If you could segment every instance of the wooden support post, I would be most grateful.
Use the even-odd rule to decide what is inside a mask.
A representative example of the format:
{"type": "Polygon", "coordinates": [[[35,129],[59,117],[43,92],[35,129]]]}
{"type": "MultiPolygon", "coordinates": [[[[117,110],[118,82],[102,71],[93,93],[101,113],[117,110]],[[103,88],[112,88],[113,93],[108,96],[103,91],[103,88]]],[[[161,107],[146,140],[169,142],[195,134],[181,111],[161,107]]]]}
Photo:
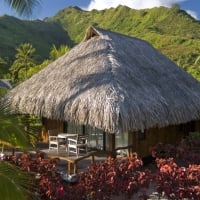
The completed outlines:
{"type": "Polygon", "coordinates": [[[86,130],[85,125],[82,125],[82,134],[85,135],[86,134],[86,130]]]}
{"type": "Polygon", "coordinates": [[[128,144],[131,145],[132,145],[132,152],[130,153],[137,152],[138,148],[138,144],[137,133],[135,132],[128,132],[128,144]]]}
{"type": "Polygon", "coordinates": [[[128,151],[128,156],[132,156],[130,155],[132,154],[134,150],[133,151],[134,145],[134,141],[135,143],[134,139],[133,132],[130,132],[129,130],[128,135],[128,145],[132,145],[132,148],[129,148],[128,151]]]}
{"type": "Polygon", "coordinates": [[[115,147],[115,134],[109,134],[109,150],[111,153],[114,158],[116,156],[115,147]]]}
{"type": "Polygon", "coordinates": [[[71,172],[71,162],[68,161],[68,176],[71,172]]]}
{"type": "Polygon", "coordinates": [[[103,149],[105,152],[106,148],[106,132],[103,132],[103,149]]]}
{"type": "Polygon", "coordinates": [[[74,162],[74,174],[78,173],[77,172],[77,164],[78,163],[74,162]]]}
{"type": "Polygon", "coordinates": [[[94,163],[95,161],[94,154],[92,154],[92,158],[91,163],[94,163]]]}

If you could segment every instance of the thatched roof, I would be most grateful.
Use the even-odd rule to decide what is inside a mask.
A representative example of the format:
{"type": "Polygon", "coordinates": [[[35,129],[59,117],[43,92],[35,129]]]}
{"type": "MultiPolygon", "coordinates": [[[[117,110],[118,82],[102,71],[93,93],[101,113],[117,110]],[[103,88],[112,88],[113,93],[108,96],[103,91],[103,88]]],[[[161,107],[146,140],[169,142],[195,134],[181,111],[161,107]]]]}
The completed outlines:
{"type": "Polygon", "coordinates": [[[139,130],[143,130],[152,127],[161,127],[170,125],[183,123],[194,120],[200,119],[200,83],[163,55],[146,41],[120,34],[98,28],[90,27],[87,31],[85,39],[66,54],[61,57],[33,76],[29,79],[10,91],[6,98],[16,110],[23,114],[32,114],[48,118],[69,121],[73,121],[80,124],[88,124],[102,129],[113,134],[118,131],[139,130]]]}

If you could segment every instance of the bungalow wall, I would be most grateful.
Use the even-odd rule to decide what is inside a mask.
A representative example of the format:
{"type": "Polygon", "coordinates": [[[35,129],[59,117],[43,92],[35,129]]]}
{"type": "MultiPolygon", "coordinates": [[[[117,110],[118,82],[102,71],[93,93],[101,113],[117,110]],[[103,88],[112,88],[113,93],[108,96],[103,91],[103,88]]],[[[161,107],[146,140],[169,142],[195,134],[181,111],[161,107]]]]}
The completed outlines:
{"type": "Polygon", "coordinates": [[[42,121],[42,128],[41,137],[44,142],[48,142],[48,130],[56,129],[60,131],[58,132],[63,132],[63,122],[58,120],[49,119],[43,118],[42,121]]]}
{"type": "MultiPolygon", "coordinates": [[[[126,145],[133,145],[133,149],[142,157],[144,157],[150,155],[149,149],[150,147],[159,143],[170,144],[177,144],[181,139],[182,138],[187,136],[189,132],[200,131],[200,121],[196,122],[193,121],[185,124],[175,125],[162,128],[153,128],[146,130],[143,132],[139,131],[135,132],[133,131],[129,131],[128,140],[128,144],[126,145]]],[[[57,129],[61,132],[64,132],[64,124],[62,121],[47,119],[43,119],[43,123],[42,136],[43,141],[48,141],[48,136],[47,131],[51,129],[57,129]]],[[[109,150],[115,149],[115,136],[114,138],[112,134],[110,137],[107,137],[107,143],[110,146],[106,149],[109,150]]]]}
{"type": "Polygon", "coordinates": [[[134,150],[142,157],[144,157],[150,155],[150,153],[149,148],[159,143],[167,144],[171,144],[175,145],[176,144],[183,138],[187,136],[188,136],[189,132],[200,131],[200,123],[199,121],[197,122],[191,122],[184,124],[170,126],[162,128],[153,128],[146,130],[143,132],[137,131],[139,132],[129,132],[129,144],[133,143],[134,150]]]}

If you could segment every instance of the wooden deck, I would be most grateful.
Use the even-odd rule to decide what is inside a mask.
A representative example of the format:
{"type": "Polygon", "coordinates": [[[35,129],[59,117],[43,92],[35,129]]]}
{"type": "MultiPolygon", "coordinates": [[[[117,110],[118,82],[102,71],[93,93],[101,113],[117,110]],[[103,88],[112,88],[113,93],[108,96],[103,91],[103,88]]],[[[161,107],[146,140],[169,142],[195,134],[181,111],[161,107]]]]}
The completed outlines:
{"type": "Polygon", "coordinates": [[[70,173],[76,174],[78,171],[78,162],[82,161],[88,158],[89,158],[91,159],[91,163],[94,163],[95,161],[95,156],[97,152],[93,151],[94,152],[90,152],[84,155],[77,157],[76,156],[70,157],[66,156],[52,155],[48,155],[49,158],[59,158],[59,159],[67,161],[67,170],[68,174],[72,174],[70,173]]]}
{"type": "Polygon", "coordinates": [[[78,157],[74,155],[67,156],[67,153],[64,149],[63,153],[61,150],[58,155],[56,151],[53,152],[46,149],[46,152],[49,158],[53,158],[51,159],[57,158],[59,159],[67,162],[67,173],[70,174],[76,174],[78,171],[78,163],[82,162],[83,168],[87,169],[86,168],[88,167],[89,163],[85,161],[90,161],[90,163],[93,163],[97,161],[101,161],[106,159],[106,157],[110,155],[114,157],[116,156],[116,152],[120,150],[124,150],[127,149],[128,151],[128,156],[130,156],[132,152],[132,146],[128,146],[124,147],[119,147],[115,149],[115,153],[106,151],[89,151],[88,153],[80,154],[80,156],[78,157]]]}

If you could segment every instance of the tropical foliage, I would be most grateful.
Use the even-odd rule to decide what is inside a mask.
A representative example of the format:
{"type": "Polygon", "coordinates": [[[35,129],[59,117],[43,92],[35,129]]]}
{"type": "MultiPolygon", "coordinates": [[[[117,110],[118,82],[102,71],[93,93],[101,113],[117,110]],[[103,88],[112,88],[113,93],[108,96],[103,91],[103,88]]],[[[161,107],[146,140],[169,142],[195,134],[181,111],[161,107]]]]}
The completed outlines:
{"type": "MultiPolygon", "coordinates": [[[[41,124],[40,120],[35,117],[31,116],[22,116],[14,115],[10,109],[9,110],[9,105],[0,104],[0,162],[0,193],[2,198],[10,200],[23,200],[32,199],[31,197],[33,193],[32,190],[33,187],[32,182],[32,176],[26,172],[22,172],[18,167],[11,165],[11,164],[1,160],[8,151],[10,154],[14,153],[16,149],[20,149],[22,151],[26,151],[34,146],[36,141],[38,141],[39,132],[41,129],[41,124]]],[[[0,95],[1,97],[8,91],[0,87],[0,95]]]]}
{"type": "Polygon", "coordinates": [[[2,105],[0,105],[0,144],[4,146],[8,146],[12,148],[19,147],[23,148],[27,147],[29,143],[24,131],[24,127],[21,120],[18,116],[14,115],[9,111],[8,112],[8,108],[7,108],[2,105]]]}
{"type": "Polygon", "coordinates": [[[0,25],[4,27],[0,33],[1,40],[0,44],[0,57],[4,58],[8,57],[14,60],[15,48],[25,41],[33,45],[36,49],[36,55],[41,55],[37,57],[37,61],[41,62],[47,58],[49,53],[50,48],[54,45],[58,48],[62,44],[71,47],[81,41],[84,37],[85,31],[89,26],[94,25],[107,29],[143,39],[147,40],[155,47],[186,70],[192,73],[195,77],[198,76],[198,69],[196,66],[195,62],[200,55],[200,23],[197,21],[176,5],[171,8],[161,7],[157,8],[137,10],[132,9],[125,6],[121,6],[100,11],[94,10],[87,12],[75,7],[70,7],[58,12],[53,18],[47,18],[42,21],[39,20],[29,21],[20,20],[9,16],[4,16],[0,18],[0,25]]]}
{"type": "Polygon", "coordinates": [[[1,29],[0,34],[0,57],[7,61],[8,67],[12,64],[15,59],[16,49],[20,45],[24,43],[28,43],[32,45],[36,49],[35,54],[37,55],[36,59],[38,64],[44,60],[48,58],[50,49],[54,44],[58,49],[59,46],[68,44],[70,47],[72,43],[66,31],[62,27],[59,23],[55,22],[46,22],[39,20],[32,20],[30,21],[26,20],[22,20],[9,16],[5,15],[0,17],[0,25],[1,29]]]}
{"type": "MultiPolygon", "coordinates": [[[[14,200],[23,200],[32,199],[32,182],[29,174],[20,170],[16,167],[5,161],[0,161],[0,194],[3,199],[14,200]]],[[[4,152],[4,146],[8,147],[13,148],[19,147],[23,149],[29,146],[29,141],[27,136],[27,132],[24,131],[21,121],[17,116],[13,115],[9,109],[9,105],[0,105],[0,144],[2,148],[1,153],[0,159],[2,159],[4,152]]],[[[20,14],[23,15],[28,15],[32,14],[32,8],[40,1],[29,1],[17,0],[15,1],[5,0],[8,4],[20,14]]],[[[4,59],[1,59],[1,64],[5,65],[6,63],[4,59]]],[[[1,97],[6,91],[0,89],[1,97]]]]}
{"type": "Polygon", "coordinates": [[[27,70],[27,78],[29,78],[36,73],[41,70],[49,64],[64,54],[69,51],[70,48],[68,46],[62,45],[58,48],[57,49],[55,45],[53,45],[51,49],[49,54],[49,58],[44,60],[41,64],[35,65],[31,67],[27,70]]]}
{"type": "Polygon", "coordinates": [[[157,191],[158,194],[156,199],[188,199],[200,199],[200,167],[199,163],[200,157],[199,150],[200,152],[200,138],[198,132],[183,140],[176,146],[168,144],[158,144],[151,148],[151,151],[154,158],[147,166],[144,166],[142,161],[135,152],[131,157],[121,157],[113,158],[109,156],[104,160],[93,163],[86,169],[80,172],[75,176],[67,176],[67,174],[58,167],[59,159],[48,159],[45,154],[39,151],[34,156],[29,153],[24,153],[15,157],[11,156],[5,156],[4,159],[20,167],[21,170],[29,172],[35,177],[34,184],[35,193],[39,199],[45,200],[54,199],[65,200],[63,199],[74,200],[81,200],[85,199],[90,200],[96,199],[100,200],[125,199],[137,199],[146,200],[150,198],[152,191],[157,191]],[[151,191],[147,189],[151,187],[151,191]],[[181,153],[182,149],[185,151],[181,153]],[[195,153],[196,157],[193,156],[195,153]]]}
{"type": "Polygon", "coordinates": [[[10,69],[10,71],[12,75],[13,81],[15,82],[19,80],[19,78],[22,80],[26,80],[27,78],[27,73],[28,69],[36,65],[36,63],[34,59],[34,55],[35,49],[32,45],[28,43],[23,43],[25,44],[22,44],[18,47],[16,48],[17,54],[16,52],[15,58],[16,58],[10,69]]]}
{"type": "Polygon", "coordinates": [[[36,59],[37,55],[35,55],[35,50],[36,50],[31,44],[27,43],[22,43],[24,44],[20,44],[18,48],[16,48],[16,52],[15,59],[12,65],[9,70],[11,72],[3,76],[12,79],[13,83],[17,83],[17,84],[31,77],[31,76],[39,71],[58,58],[64,54],[69,51],[70,48],[68,46],[62,45],[58,48],[54,45],[52,47],[49,54],[49,58],[44,60],[41,64],[36,64],[36,59]]]}
{"type": "Polygon", "coordinates": [[[39,0],[13,0],[15,1],[11,0],[4,0],[5,4],[6,3],[14,10],[20,15],[18,16],[31,17],[33,14],[34,9],[40,5],[41,1],[39,0]]]}
{"type": "Polygon", "coordinates": [[[84,11],[76,7],[67,8],[57,13],[54,17],[45,19],[45,21],[52,22],[59,21],[68,33],[70,37],[75,43],[79,43],[84,37],[85,32],[81,30],[86,30],[91,25],[96,25],[103,28],[143,39],[148,41],[156,48],[160,50],[164,54],[175,62],[181,67],[188,71],[191,67],[195,70],[194,64],[200,55],[200,23],[193,18],[184,11],[180,9],[178,5],[175,5],[171,8],[161,7],[157,8],[137,10],[132,9],[125,6],[119,6],[115,8],[106,9],[101,11],[93,10],[89,12],[84,11]]]}
{"type": "Polygon", "coordinates": [[[13,165],[8,162],[4,161],[0,161],[0,189],[1,197],[2,199],[11,200],[25,200],[30,199],[30,198],[32,195],[31,189],[33,186],[31,182],[31,176],[26,172],[24,172],[18,168],[14,165],[13,165]]]}
{"type": "Polygon", "coordinates": [[[54,45],[53,45],[50,51],[50,55],[49,58],[52,62],[53,61],[60,57],[70,50],[70,48],[68,46],[62,45],[58,48],[54,45]]]}
{"type": "MultiPolygon", "coordinates": [[[[1,154],[0,159],[2,159],[2,157],[7,149],[9,148],[11,153],[15,148],[21,148],[19,149],[26,150],[28,146],[29,147],[30,147],[30,143],[28,139],[27,135],[24,130],[24,125],[21,120],[18,116],[14,115],[9,111],[7,106],[0,105],[0,140],[1,154]]],[[[29,175],[20,171],[15,167],[4,161],[0,161],[0,191],[1,195],[4,199],[15,200],[13,199],[20,200],[27,199],[27,196],[29,196],[30,190],[30,186],[29,175]]],[[[5,93],[6,92],[1,90],[1,94],[5,93]]]]}

